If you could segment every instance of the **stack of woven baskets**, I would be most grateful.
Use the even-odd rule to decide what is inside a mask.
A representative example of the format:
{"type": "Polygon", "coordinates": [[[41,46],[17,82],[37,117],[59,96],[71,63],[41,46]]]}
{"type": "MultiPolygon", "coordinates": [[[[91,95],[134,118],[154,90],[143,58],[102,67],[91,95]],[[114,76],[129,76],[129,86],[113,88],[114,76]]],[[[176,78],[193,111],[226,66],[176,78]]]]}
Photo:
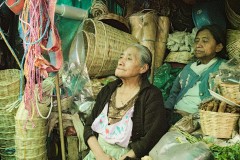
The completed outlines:
{"type": "Polygon", "coordinates": [[[8,69],[4,70],[0,70],[0,150],[1,160],[6,160],[4,159],[10,160],[15,159],[15,144],[14,140],[15,130],[15,124],[14,117],[16,113],[14,109],[12,112],[7,111],[7,105],[12,103],[18,100],[19,95],[20,81],[20,71],[16,69],[8,69]]]}
{"type": "Polygon", "coordinates": [[[15,155],[17,160],[46,160],[47,158],[47,152],[46,143],[48,126],[47,123],[47,119],[51,113],[51,109],[50,104],[52,106],[52,95],[54,87],[55,77],[48,77],[43,81],[42,86],[42,97],[40,100],[40,94],[38,91],[38,87],[35,88],[35,104],[33,101],[31,104],[31,112],[25,108],[25,104],[23,100],[21,102],[16,114],[15,119],[15,133],[16,131],[15,137],[16,151],[15,155]]]}
{"type": "Polygon", "coordinates": [[[46,142],[48,126],[47,124],[47,120],[40,117],[36,117],[35,114],[30,120],[28,116],[28,112],[25,108],[23,101],[22,101],[16,115],[15,120],[15,133],[16,131],[15,140],[16,151],[15,155],[17,160],[23,160],[27,159],[36,160],[45,160],[47,159],[47,155],[46,142]]]}

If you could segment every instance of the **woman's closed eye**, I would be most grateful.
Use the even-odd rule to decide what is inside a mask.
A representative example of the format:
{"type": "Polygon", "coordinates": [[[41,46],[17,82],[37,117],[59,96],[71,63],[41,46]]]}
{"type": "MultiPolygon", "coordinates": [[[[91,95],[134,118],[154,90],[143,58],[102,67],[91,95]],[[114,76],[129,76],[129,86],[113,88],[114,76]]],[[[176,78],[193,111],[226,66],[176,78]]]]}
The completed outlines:
{"type": "Polygon", "coordinates": [[[208,43],[209,41],[209,39],[208,38],[204,38],[201,40],[198,38],[194,40],[195,45],[196,44],[200,42],[204,43],[208,43]]]}

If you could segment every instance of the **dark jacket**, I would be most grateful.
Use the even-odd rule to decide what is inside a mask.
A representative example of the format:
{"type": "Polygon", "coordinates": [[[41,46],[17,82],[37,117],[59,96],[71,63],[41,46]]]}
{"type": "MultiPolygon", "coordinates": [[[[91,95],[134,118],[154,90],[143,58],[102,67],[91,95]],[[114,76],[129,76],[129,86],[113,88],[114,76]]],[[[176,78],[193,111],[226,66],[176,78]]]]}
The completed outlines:
{"type": "MultiPolygon", "coordinates": [[[[166,112],[163,105],[163,100],[162,95],[159,89],[158,89],[147,81],[143,81],[140,90],[138,98],[136,100],[134,107],[134,111],[132,119],[133,123],[132,135],[130,141],[129,147],[133,150],[137,157],[141,157],[148,154],[149,152],[159,140],[167,131],[168,129],[166,112]]],[[[106,103],[108,103],[111,97],[112,93],[116,90],[117,87],[121,82],[120,78],[115,81],[110,83],[104,87],[99,93],[97,97],[96,102],[91,114],[87,119],[84,129],[84,139],[86,143],[88,139],[92,135],[98,136],[96,132],[92,131],[91,126],[96,117],[101,113],[106,103]]]]}

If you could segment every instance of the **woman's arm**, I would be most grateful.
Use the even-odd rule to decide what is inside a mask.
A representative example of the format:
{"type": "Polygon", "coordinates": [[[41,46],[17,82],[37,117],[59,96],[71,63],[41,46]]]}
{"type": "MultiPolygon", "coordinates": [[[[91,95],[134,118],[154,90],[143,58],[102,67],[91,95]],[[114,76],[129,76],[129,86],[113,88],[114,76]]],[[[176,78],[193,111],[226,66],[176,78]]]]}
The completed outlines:
{"type": "Polygon", "coordinates": [[[97,138],[95,136],[91,136],[87,141],[88,144],[96,159],[96,160],[100,159],[98,160],[102,159],[100,160],[114,160],[114,158],[113,158],[109,155],[106,154],[101,147],[98,142],[97,138]]]}
{"type": "Polygon", "coordinates": [[[167,109],[173,110],[176,103],[176,100],[179,93],[181,89],[180,83],[180,79],[179,74],[176,79],[175,79],[172,87],[170,91],[169,97],[168,98],[164,104],[164,107],[167,109]]]}

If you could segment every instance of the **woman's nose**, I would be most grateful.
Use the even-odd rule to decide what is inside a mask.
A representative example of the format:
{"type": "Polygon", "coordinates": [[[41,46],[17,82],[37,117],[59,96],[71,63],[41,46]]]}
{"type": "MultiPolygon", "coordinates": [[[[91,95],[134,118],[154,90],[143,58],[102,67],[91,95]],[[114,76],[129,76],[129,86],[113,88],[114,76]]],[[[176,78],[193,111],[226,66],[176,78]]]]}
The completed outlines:
{"type": "Polygon", "coordinates": [[[199,41],[200,42],[196,42],[195,44],[197,48],[201,47],[202,45],[203,44],[199,41]]]}
{"type": "Polygon", "coordinates": [[[121,57],[118,61],[118,65],[123,65],[124,63],[123,57],[122,59],[121,57]]]}

